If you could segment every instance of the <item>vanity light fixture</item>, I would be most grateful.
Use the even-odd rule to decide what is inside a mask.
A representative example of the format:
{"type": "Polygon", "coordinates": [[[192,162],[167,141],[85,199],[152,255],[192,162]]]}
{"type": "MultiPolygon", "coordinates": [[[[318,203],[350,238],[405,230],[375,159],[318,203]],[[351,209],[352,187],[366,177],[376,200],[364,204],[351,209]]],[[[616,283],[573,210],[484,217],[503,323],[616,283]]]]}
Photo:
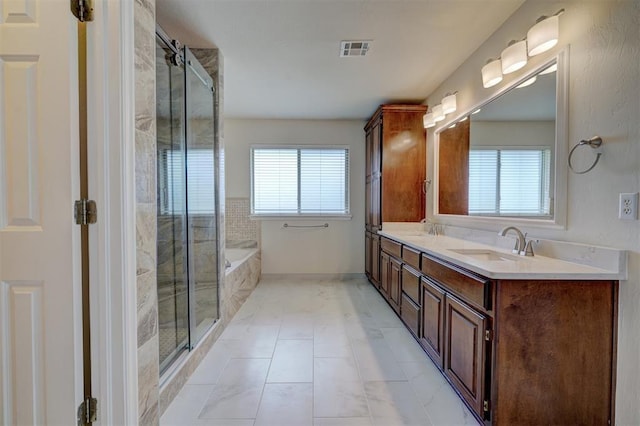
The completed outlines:
{"type": "Polygon", "coordinates": [[[436,124],[432,111],[428,113],[426,113],[423,117],[423,124],[425,129],[434,127],[436,124]]]}
{"type": "Polygon", "coordinates": [[[502,69],[502,74],[508,74],[517,71],[526,65],[527,61],[527,39],[518,41],[513,40],[509,43],[508,47],[503,50],[501,55],[502,69]]]}
{"type": "Polygon", "coordinates": [[[534,76],[529,79],[524,81],[524,82],[517,86],[515,87],[518,88],[523,88],[532,85],[537,80],[537,76],[534,76]]]}
{"type": "Polygon", "coordinates": [[[444,113],[442,104],[439,104],[434,106],[432,111],[433,113],[434,120],[436,123],[441,121],[445,119],[445,115],[444,113]]]}
{"type": "Polygon", "coordinates": [[[534,26],[530,28],[527,34],[528,52],[528,56],[534,56],[549,50],[557,44],[559,36],[559,15],[563,13],[565,9],[562,9],[554,15],[549,17],[543,16],[539,18],[534,26]]]}
{"type": "Polygon", "coordinates": [[[481,71],[482,72],[483,86],[484,88],[488,88],[492,87],[501,82],[503,78],[502,74],[501,59],[490,59],[483,67],[481,71]]]}
{"type": "Polygon", "coordinates": [[[539,75],[543,75],[552,73],[557,71],[557,62],[549,67],[543,70],[539,73],[539,75]]]}
{"type": "Polygon", "coordinates": [[[462,118],[457,122],[462,122],[466,121],[469,117],[470,116],[466,116],[462,118]]]}
{"type": "Polygon", "coordinates": [[[479,113],[481,110],[481,108],[479,108],[477,109],[470,114],[473,115],[479,113]]]}
{"type": "Polygon", "coordinates": [[[452,93],[454,94],[449,94],[448,92],[442,100],[442,104],[443,112],[444,114],[448,114],[456,111],[457,107],[457,101],[456,96],[457,92],[452,93]]]}

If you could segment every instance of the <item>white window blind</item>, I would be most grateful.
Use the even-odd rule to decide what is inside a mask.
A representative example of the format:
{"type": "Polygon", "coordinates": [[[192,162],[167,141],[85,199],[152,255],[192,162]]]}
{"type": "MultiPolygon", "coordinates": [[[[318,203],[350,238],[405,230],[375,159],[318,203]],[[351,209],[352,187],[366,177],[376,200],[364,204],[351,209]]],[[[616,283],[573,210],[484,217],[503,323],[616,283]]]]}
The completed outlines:
{"type": "Polygon", "coordinates": [[[252,214],[258,215],[349,215],[349,152],[347,148],[322,147],[253,147],[252,152],[252,214]]]}
{"type": "Polygon", "coordinates": [[[498,152],[494,150],[471,150],[469,160],[469,214],[490,214],[497,212],[498,188],[498,152]]]}
{"type": "MultiPolygon", "coordinates": [[[[211,214],[215,212],[215,194],[214,159],[212,150],[202,149],[192,149],[187,152],[186,163],[186,174],[187,180],[186,193],[188,201],[188,214],[211,214]]],[[[166,179],[166,193],[161,195],[161,214],[184,213],[185,199],[184,152],[167,150],[161,152],[161,163],[163,167],[160,174],[160,179],[166,179]]]]}
{"type": "Polygon", "coordinates": [[[505,150],[498,149],[489,149],[485,150],[471,150],[469,160],[469,213],[479,215],[545,216],[550,214],[550,158],[551,154],[549,149],[505,150]]]}

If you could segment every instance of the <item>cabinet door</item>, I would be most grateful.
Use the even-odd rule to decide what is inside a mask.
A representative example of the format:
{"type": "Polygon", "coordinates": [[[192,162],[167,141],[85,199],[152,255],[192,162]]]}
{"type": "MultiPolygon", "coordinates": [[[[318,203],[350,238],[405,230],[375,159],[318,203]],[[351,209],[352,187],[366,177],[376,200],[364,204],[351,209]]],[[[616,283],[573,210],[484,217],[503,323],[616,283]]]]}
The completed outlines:
{"type": "Polygon", "coordinates": [[[381,228],[382,223],[381,210],[381,178],[379,175],[376,177],[372,175],[371,186],[371,199],[370,203],[371,215],[371,226],[373,233],[381,228]]]}
{"type": "Polygon", "coordinates": [[[372,214],[373,210],[372,209],[372,188],[371,177],[367,175],[365,186],[365,227],[366,231],[372,231],[372,221],[373,217],[372,214]]]}
{"type": "Polygon", "coordinates": [[[392,307],[398,312],[400,308],[401,285],[402,269],[402,263],[395,258],[391,258],[390,267],[389,297],[392,307]]]}
{"type": "Polygon", "coordinates": [[[424,278],[421,281],[422,303],[422,325],[420,337],[420,342],[425,349],[427,353],[440,368],[443,368],[443,343],[444,331],[445,295],[444,291],[424,278]]]}
{"type": "Polygon", "coordinates": [[[371,138],[372,142],[371,153],[371,175],[379,175],[381,170],[381,165],[382,147],[381,143],[382,133],[382,121],[378,119],[378,123],[371,129],[371,138]]]}
{"type": "Polygon", "coordinates": [[[371,234],[371,263],[371,277],[374,284],[378,284],[380,281],[380,236],[376,234],[371,234]]]}
{"type": "Polygon", "coordinates": [[[447,294],[445,301],[445,355],[444,368],[445,372],[461,395],[480,416],[484,417],[483,405],[485,390],[485,374],[487,366],[485,332],[488,328],[487,317],[476,311],[464,303],[447,294]]]}
{"type": "Polygon", "coordinates": [[[366,176],[369,177],[372,172],[372,153],[373,137],[373,133],[370,129],[366,134],[365,140],[366,148],[366,155],[365,159],[366,167],[366,176]]]}
{"type": "Polygon", "coordinates": [[[422,118],[425,112],[405,109],[384,112],[383,123],[381,168],[382,218],[383,222],[417,222],[425,218],[425,195],[423,191],[426,174],[426,154],[425,131],[422,118]]]}
{"type": "Polygon", "coordinates": [[[372,242],[371,233],[365,231],[365,273],[368,278],[371,279],[372,273],[371,275],[372,265],[372,242]]]}
{"type": "Polygon", "coordinates": [[[390,278],[390,274],[391,264],[389,255],[382,250],[380,253],[380,290],[387,299],[389,296],[390,278]]]}

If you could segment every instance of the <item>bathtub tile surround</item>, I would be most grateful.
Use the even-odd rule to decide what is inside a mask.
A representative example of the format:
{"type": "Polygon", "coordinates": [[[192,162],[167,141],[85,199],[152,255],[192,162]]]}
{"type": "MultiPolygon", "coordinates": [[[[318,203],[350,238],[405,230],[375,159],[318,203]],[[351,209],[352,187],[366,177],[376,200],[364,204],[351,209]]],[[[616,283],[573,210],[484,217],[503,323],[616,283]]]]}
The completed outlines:
{"type": "Polygon", "coordinates": [[[250,213],[250,202],[249,198],[226,198],[226,247],[239,248],[258,247],[260,238],[261,228],[261,221],[253,220],[249,219],[250,213]]]}
{"type": "Polygon", "coordinates": [[[159,365],[158,336],[158,320],[156,282],[156,148],[155,69],[155,0],[136,0],[134,6],[135,32],[134,37],[135,57],[135,151],[136,205],[136,240],[138,348],[138,409],[140,425],[158,425],[160,413],[158,409],[159,391],[158,383],[159,365]]]}
{"type": "Polygon", "coordinates": [[[232,266],[226,270],[225,284],[222,290],[221,298],[224,302],[221,307],[221,314],[226,323],[231,320],[255,288],[260,278],[261,272],[261,254],[259,250],[256,249],[252,250],[242,250],[248,252],[248,257],[232,262],[232,266]]]}
{"type": "Polygon", "coordinates": [[[446,381],[425,357],[423,352],[397,317],[365,278],[332,279],[307,276],[265,276],[259,284],[161,419],[161,426],[192,424],[231,425],[402,425],[478,424],[457,396],[446,385],[446,381]],[[311,331],[294,336],[289,332],[293,324],[302,324],[311,331]]]}

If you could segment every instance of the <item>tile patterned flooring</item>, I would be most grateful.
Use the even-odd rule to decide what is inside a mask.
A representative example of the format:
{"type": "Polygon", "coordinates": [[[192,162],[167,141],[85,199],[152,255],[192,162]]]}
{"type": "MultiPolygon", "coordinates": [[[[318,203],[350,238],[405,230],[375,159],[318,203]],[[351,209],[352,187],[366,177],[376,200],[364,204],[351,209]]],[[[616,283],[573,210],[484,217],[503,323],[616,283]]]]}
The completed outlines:
{"type": "Polygon", "coordinates": [[[478,425],[476,421],[391,309],[366,279],[335,280],[303,278],[266,278],[262,280],[162,417],[160,426],[185,425],[235,426],[355,426],[436,425],[478,425]]]}

